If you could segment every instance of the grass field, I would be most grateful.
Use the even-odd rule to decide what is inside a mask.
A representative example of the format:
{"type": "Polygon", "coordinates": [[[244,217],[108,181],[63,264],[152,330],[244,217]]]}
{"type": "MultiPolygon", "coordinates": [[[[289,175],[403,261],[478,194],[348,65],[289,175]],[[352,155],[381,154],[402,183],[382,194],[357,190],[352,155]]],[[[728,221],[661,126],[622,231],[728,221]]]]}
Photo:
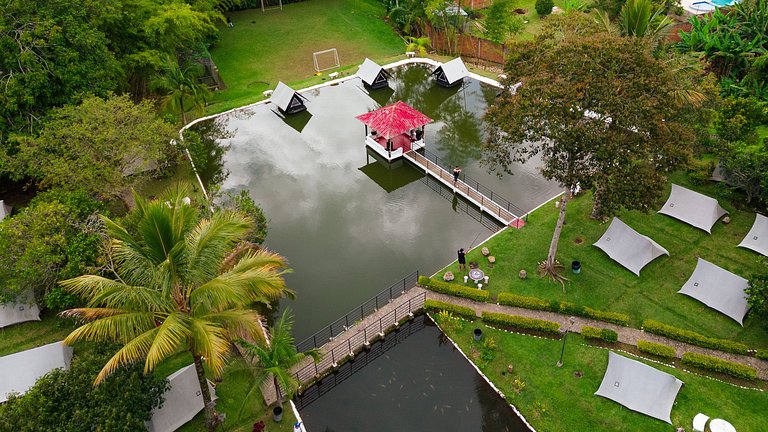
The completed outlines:
{"type": "MultiPolygon", "coordinates": [[[[314,0],[285,5],[282,11],[276,10],[263,13],[259,8],[231,13],[234,28],[221,28],[221,40],[210,52],[228,88],[214,95],[208,108],[208,112],[219,112],[260,100],[264,90],[273,89],[279,80],[293,85],[307,80],[315,74],[312,53],[331,48],[337,48],[340,63],[347,71],[356,72],[355,66],[359,64],[367,57],[379,61],[405,53],[405,43],[384,20],[385,10],[382,4],[374,0],[314,0]]],[[[324,77],[334,69],[324,72],[324,77]]]]}
{"type": "MultiPolygon", "coordinates": [[[[537,263],[546,258],[558,211],[551,202],[530,216],[527,225],[520,230],[509,229],[484,244],[498,260],[492,269],[476,247],[467,257],[468,261],[476,261],[491,279],[487,288],[493,296],[505,292],[554,300],[564,300],[597,309],[628,313],[632,318],[631,326],[638,327],[643,319],[652,319],[712,336],[740,341],[754,347],[768,348],[768,333],[765,324],[748,314],[743,328],[734,321],[689,297],[676,293],[693,273],[698,256],[747,279],[760,265],[760,256],[754,252],[737,246],[754,222],[754,213],[737,210],[728,202],[720,198],[720,204],[730,212],[731,222],[728,226],[719,221],[713,228],[712,235],[670,217],[654,213],[624,212],[618,216],[638,232],[651,238],[669,251],[670,255],[658,258],[646,266],[638,277],[615,262],[594,245],[609,225],[589,218],[592,202],[589,194],[569,202],[565,224],[559,244],[557,258],[568,267],[566,288],[536,276],[537,263]],[[583,271],[578,276],[570,273],[571,260],[580,260],[583,271]],[[528,278],[522,281],[517,274],[522,268],[528,272],[528,278]]],[[[687,187],[684,175],[676,175],[672,181],[687,187]]],[[[715,186],[698,190],[716,198],[715,186]]],[[[450,269],[456,273],[458,268],[456,263],[438,272],[450,269]]],[[[456,278],[461,281],[463,272],[456,278]]]]}
{"type": "Polygon", "coordinates": [[[678,395],[671,413],[672,425],[630,410],[614,402],[592,394],[598,389],[607,366],[608,350],[587,345],[579,334],[568,335],[563,368],[556,367],[562,345],[561,341],[516,334],[490,328],[480,323],[471,323],[453,319],[460,324],[443,329],[479,367],[523,414],[537,431],[622,431],[627,432],[674,431],[678,426],[690,431],[691,422],[696,413],[702,412],[714,418],[722,418],[732,423],[739,432],[759,432],[765,430],[765,409],[768,405],[768,394],[755,390],[745,389],[657,364],[645,362],[653,367],[674,375],[685,383],[678,395]],[[472,332],[474,328],[482,328],[484,339],[493,338],[496,345],[494,358],[488,363],[475,354],[483,348],[473,342],[472,332]],[[526,384],[520,392],[516,391],[515,379],[526,384]],[[507,373],[508,364],[513,366],[513,373],[507,373]],[[575,376],[577,371],[583,373],[581,377],[575,376]]]}

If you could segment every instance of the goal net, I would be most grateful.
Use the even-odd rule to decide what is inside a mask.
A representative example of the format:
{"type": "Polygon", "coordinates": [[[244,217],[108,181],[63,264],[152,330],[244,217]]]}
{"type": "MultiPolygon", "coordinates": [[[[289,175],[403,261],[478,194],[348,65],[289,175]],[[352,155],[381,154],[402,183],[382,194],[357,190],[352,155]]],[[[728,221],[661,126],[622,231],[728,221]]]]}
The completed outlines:
{"type": "Polygon", "coordinates": [[[282,10],[282,0],[261,0],[261,6],[262,12],[264,12],[274,10],[282,10]]]}
{"type": "Polygon", "coordinates": [[[339,59],[337,51],[335,48],[326,50],[320,51],[313,53],[314,68],[318,72],[340,67],[339,59]]]}

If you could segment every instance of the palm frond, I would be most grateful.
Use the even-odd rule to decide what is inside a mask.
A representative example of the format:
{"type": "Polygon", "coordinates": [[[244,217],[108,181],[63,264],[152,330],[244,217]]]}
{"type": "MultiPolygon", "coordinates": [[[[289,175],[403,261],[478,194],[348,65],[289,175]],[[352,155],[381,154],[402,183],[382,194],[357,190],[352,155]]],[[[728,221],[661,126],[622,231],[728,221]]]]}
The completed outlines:
{"type": "Polygon", "coordinates": [[[186,241],[186,246],[189,253],[189,268],[193,275],[194,280],[201,281],[214,277],[218,272],[222,263],[235,246],[243,240],[253,227],[253,220],[237,212],[221,211],[214,214],[210,219],[201,221],[188,235],[186,241]]]}
{"type": "Polygon", "coordinates": [[[188,320],[183,314],[177,312],[167,316],[159,327],[156,335],[147,353],[145,367],[150,370],[154,369],[158,363],[174,353],[190,335],[190,331],[187,326],[188,320]]]}
{"type": "MultiPolygon", "coordinates": [[[[158,330],[157,328],[153,328],[145,332],[129,341],[111,357],[99,373],[96,378],[94,385],[98,385],[119,367],[131,364],[142,359],[144,359],[158,330]]],[[[152,373],[152,369],[147,367],[145,362],[144,374],[152,373]]]]}
{"type": "Polygon", "coordinates": [[[230,346],[229,337],[225,329],[213,323],[201,319],[193,318],[189,322],[190,338],[189,336],[190,350],[194,355],[198,355],[204,357],[206,363],[216,376],[221,376],[226,358],[229,352],[230,346]]]}
{"type": "Polygon", "coordinates": [[[61,312],[65,316],[82,317],[91,316],[94,320],[83,325],[74,330],[65,338],[64,343],[70,345],[78,341],[116,341],[124,343],[156,327],[157,316],[150,312],[139,312],[118,314],[107,312],[98,317],[99,312],[89,308],[83,308],[61,312]]]}
{"type": "Polygon", "coordinates": [[[264,336],[261,330],[260,316],[256,311],[249,309],[232,309],[219,312],[211,313],[195,318],[198,318],[216,324],[226,330],[230,338],[247,338],[263,340],[264,336]]]}

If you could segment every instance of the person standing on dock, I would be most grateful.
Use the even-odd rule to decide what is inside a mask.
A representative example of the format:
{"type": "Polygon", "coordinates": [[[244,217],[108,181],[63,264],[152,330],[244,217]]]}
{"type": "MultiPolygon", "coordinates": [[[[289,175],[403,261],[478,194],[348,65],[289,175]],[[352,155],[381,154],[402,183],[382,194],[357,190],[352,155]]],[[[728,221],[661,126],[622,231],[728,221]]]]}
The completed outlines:
{"type": "Polygon", "coordinates": [[[454,185],[455,187],[459,177],[459,176],[461,173],[461,169],[459,166],[455,166],[455,167],[453,170],[453,175],[454,185]]]}
{"type": "Polygon", "coordinates": [[[459,269],[460,271],[465,269],[466,260],[465,255],[464,249],[460,248],[457,252],[458,256],[459,269]]]}

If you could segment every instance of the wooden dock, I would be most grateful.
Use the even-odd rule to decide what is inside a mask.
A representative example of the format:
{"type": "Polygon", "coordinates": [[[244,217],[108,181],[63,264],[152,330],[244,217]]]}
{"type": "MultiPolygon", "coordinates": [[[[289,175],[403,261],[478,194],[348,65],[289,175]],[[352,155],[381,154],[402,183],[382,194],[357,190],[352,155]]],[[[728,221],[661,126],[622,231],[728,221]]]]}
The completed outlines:
{"type": "Polygon", "coordinates": [[[478,207],[483,211],[492,216],[504,225],[517,228],[521,228],[526,223],[520,218],[524,215],[516,215],[501,205],[460,180],[454,185],[452,173],[446,170],[439,165],[431,161],[421,154],[415,151],[407,151],[403,156],[412,163],[423,170],[426,174],[431,175],[478,207]]]}

